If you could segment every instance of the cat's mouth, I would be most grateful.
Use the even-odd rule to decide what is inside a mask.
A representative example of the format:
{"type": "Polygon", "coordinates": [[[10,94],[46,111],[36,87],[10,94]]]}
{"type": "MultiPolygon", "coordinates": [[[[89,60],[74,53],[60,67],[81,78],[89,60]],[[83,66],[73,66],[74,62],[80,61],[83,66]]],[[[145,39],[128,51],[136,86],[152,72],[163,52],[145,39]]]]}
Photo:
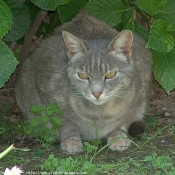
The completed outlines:
{"type": "Polygon", "coordinates": [[[83,94],[84,98],[85,98],[92,103],[96,105],[102,105],[108,101],[109,101],[110,97],[111,97],[112,93],[108,93],[104,94],[103,92],[99,97],[98,95],[98,99],[96,95],[95,97],[94,94],[87,94],[85,93],[83,94]]]}
{"type": "Polygon", "coordinates": [[[108,98],[101,97],[97,99],[97,97],[96,99],[93,95],[91,96],[84,96],[87,100],[96,105],[101,105],[105,103],[110,99],[108,98]]]}
{"type": "Polygon", "coordinates": [[[94,101],[91,100],[92,103],[96,105],[101,105],[107,102],[108,101],[102,100],[96,99],[98,100],[92,100],[94,101]]]}

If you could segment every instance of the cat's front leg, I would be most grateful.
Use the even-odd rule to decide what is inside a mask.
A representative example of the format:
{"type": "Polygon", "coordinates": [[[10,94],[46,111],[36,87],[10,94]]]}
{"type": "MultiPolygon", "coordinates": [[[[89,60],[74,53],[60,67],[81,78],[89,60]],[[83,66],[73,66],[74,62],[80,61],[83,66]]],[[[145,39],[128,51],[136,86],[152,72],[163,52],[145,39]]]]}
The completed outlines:
{"type": "Polygon", "coordinates": [[[117,129],[115,130],[108,135],[108,143],[112,143],[110,145],[110,149],[114,151],[119,150],[117,151],[122,151],[127,149],[130,146],[131,142],[127,136],[127,134],[126,136],[127,130],[126,131],[125,127],[121,127],[123,128],[117,129]]]}
{"type": "Polygon", "coordinates": [[[70,153],[75,153],[82,152],[82,144],[83,146],[80,136],[80,134],[77,127],[73,123],[69,122],[71,123],[66,123],[66,124],[62,126],[61,131],[61,142],[60,147],[64,150],[70,153]]]}

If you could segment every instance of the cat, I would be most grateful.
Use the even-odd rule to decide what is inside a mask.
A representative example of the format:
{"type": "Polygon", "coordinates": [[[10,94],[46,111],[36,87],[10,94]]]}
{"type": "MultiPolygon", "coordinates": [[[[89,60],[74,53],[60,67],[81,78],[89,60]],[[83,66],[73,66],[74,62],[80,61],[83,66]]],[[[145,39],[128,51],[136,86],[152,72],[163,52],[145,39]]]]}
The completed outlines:
{"type": "Polygon", "coordinates": [[[63,114],[58,116],[62,122],[62,126],[58,128],[57,133],[55,137],[61,142],[60,147],[70,153],[82,152],[82,139],[88,141],[97,139],[97,133],[99,138],[106,138],[111,150],[117,150],[121,151],[127,149],[130,145],[131,141],[127,136],[127,131],[131,123],[135,121],[142,120],[146,111],[147,104],[151,80],[151,72],[152,58],[151,51],[145,48],[145,44],[144,40],[134,34],[129,30],[124,30],[119,32],[109,26],[104,22],[91,16],[86,11],[81,11],[78,15],[69,22],[55,29],[52,35],[43,41],[35,51],[26,59],[21,68],[17,82],[15,87],[15,91],[17,103],[23,114],[29,121],[35,116],[28,110],[33,104],[46,105],[52,102],[57,102],[58,106],[63,110],[63,114]]]}

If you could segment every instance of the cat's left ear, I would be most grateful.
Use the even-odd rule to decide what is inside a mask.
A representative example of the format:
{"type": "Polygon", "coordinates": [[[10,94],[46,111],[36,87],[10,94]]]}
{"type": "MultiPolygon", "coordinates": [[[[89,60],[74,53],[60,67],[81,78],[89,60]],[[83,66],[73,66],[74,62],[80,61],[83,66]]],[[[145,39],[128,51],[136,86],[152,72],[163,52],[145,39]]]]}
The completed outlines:
{"type": "Polygon", "coordinates": [[[122,53],[128,58],[130,58],[132,54],[132,50],[133,36],[132,31],[128,30],[124,30],[116,36],[110,43],[108,47],[108,50],[114,54],[121,53],[122,53]]]}
{"type": "Polygon", "coordinates": [[[62,31],[62,35],[65,43],[68,50],[68,52],[67,53],[69,58],[71,58],[76,54],[82,54],[86,52],[86,48],[85,46],[80,40],[70,33],[66,31],[62,31]]]}

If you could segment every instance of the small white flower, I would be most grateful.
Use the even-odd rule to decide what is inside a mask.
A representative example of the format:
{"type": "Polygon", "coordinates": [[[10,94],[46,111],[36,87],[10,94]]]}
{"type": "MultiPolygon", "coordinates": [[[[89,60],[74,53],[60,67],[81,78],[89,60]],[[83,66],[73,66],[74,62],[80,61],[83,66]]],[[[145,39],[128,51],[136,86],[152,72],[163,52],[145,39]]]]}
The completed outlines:
{"type": "Polygon", "coordinates": [[[19,167],[15,166],[11,169],[11,170],[7,168],[6,169],[4,173],[4,175],[21,175],[22,171],[19,167]]]}

